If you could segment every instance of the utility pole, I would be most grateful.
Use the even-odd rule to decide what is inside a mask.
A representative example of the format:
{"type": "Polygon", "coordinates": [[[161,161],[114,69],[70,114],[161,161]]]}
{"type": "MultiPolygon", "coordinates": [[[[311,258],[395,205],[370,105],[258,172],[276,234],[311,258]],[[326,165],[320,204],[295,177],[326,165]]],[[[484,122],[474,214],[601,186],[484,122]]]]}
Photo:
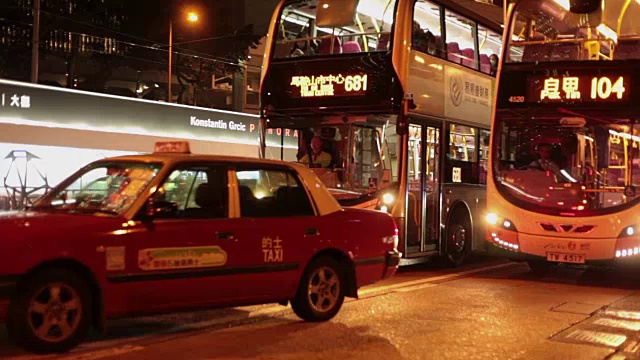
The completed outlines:
{"type": "Polygon", "coordinates": [[[169,55],[168,62],[168,98],[167,100],[170,104],[172,101],[172,60],[173,38],[173,22],[171,18],[169,21],[169,40],[168,57],[169,55]]]}
{"type": "Polygon", "coordinates": [[[40,28],[40,0],[33,0],[33,6],[32,13],[33,17],[32,36],[32,50],[31,73],[31,83],[38,83],[39,69],[39,60],[40,28]]]}

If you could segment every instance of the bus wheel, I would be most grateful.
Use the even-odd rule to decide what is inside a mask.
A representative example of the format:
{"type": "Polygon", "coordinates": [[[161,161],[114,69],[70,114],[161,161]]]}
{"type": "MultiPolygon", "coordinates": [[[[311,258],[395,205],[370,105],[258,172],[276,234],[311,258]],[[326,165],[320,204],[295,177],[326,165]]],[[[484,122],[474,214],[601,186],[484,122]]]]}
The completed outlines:
{"type": "Polygon", "coordinates": [[[453,215],[449,221],[447,228],[446,249],[446,258],[449,265],[453,267],[458,267],[465,261],[471,248],[472,237],[470,222],[468,217],[459,213],[453,215]]]}

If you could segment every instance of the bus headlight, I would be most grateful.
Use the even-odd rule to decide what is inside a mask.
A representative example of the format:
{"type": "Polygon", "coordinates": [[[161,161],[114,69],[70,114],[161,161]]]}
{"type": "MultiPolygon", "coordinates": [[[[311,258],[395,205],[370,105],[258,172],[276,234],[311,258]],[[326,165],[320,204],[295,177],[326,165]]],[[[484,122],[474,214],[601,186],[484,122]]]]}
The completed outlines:
{"type": "Polygon", "coordinates": [[[636,256],[640,254],[640,225],[627,226],[629,227],[624,228],[618,236],[616,243],[615,250],[615,258],[621,258],[633,256],[636,256]]]}
{"type": "Polygon", "coordinates": [[[395,198],[392,194],[388,193],[385,193],[382,197],[382,203],[386,205],[390,205],[394,202],[395,198]]]}
{"type": "Polygon", "coordinates": [[[516,227],[515,226],[511,220],[502,217],[494,213],[491,213],[487,214],[485,219],[490,226],[494,226],[501,227],[507,230],[513,231],[517,231],[516,227]]]}
{"type": "Polygon", "coordinates": [[[505,218],[493,213],[487,214],[485,219],[488,223],[486,239],[490,242],[499,247],[515,252],[519,251],[520,246],[519,245],[517,229],[511,220],[505,218]]]}

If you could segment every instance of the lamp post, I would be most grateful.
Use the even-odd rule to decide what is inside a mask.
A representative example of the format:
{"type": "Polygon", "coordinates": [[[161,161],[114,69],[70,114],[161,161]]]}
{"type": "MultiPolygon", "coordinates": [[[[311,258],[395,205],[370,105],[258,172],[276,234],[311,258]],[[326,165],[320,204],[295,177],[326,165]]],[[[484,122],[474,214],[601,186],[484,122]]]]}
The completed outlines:
{"type": "MultiPolygon", "coordinates": [[[[173,39],[173,19],[170,19],[169,24],[169,46],[168,53],[169,51],[168,58],[168,89],[167,100],[170,104],[172,101],[172,61],[173,39]]],[[[195,12],[189,12],[187,15],[187,20],[193,23],[197,22],[199,17],[195,12]]]]}

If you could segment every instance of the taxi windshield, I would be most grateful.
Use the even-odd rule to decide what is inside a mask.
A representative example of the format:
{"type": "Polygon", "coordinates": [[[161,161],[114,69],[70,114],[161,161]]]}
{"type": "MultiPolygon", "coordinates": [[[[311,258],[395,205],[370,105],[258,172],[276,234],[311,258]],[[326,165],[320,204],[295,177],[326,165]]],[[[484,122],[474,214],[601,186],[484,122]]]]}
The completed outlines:
{"type": "Polygon", "coordinates": [[[89,165],[54,189],[35,203],[32,209],[45,210],[58,210],[79,213],[102,213],[118,215],[127,211],[147,186],[155,178],[162,165],[154,164],[127,162],[101,162],[89,165]]]}

